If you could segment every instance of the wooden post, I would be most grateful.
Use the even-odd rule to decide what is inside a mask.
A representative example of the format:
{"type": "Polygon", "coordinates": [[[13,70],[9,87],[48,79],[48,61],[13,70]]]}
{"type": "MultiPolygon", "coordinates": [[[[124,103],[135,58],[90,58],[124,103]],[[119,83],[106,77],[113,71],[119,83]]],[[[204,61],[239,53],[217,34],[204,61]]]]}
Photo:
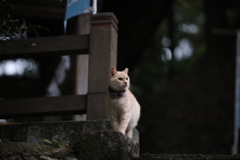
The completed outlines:
{"type": "Polygon", "coordinates": [[[116,18],[113,13],[101,13],[93,15],[92,16],[91,20],[90,39],[89,59],[88,88],[87,114],[87,120],[94,120],[107,119],[106,106],[106,100],[108,83],[108,79],[109,71],[111,67],[116,67],[117,59],[117,24],[118,22],[116,18]]]}
{"type": "MultiPolygon", "coordinates": [[[[89,64],[88,63],[89,59],[89,55],[87,54],[85,55],[77,55],[76,58],[76,89],[75,91],[77,95],[80,95],[87,94],[88,90],[87,88],[88,86],[88,68],[89,64]]],[[[90,34],[90,24],[91,14],[89,13],[85,13],[87,14],[81,14],[78,18],[76,26],[76,30],[75,33],[79,35],[90,34]]]]}
{"type": "MultiPolygon", "coordinates": [[[[76,62],[76,78],[75,91],[76,95],[83,95],[87,94],[88,90],[88,77],[89,55],[87,54],[85,55],[78,55],[71,58],[74,58],[76,62]]],[[[84,13],[86,14],[82,14],[77,17],[77,21],[76,26],[73,32],[75,34],[81,35],[90,34],[90,26],[91,14],[89,13],[84,13]]],[[[82,114],[80,115],[74,115],[73,118],[75,121],[79,121],[86,120],[86,114],[82,114]]]]}

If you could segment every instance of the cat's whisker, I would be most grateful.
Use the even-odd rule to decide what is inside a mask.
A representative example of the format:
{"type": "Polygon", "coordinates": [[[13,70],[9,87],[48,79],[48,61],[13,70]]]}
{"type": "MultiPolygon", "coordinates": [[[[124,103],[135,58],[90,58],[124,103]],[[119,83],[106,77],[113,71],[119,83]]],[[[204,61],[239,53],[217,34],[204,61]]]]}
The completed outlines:
{"type": "Polygon", "coordinates": [[[134,88],[130,83],[129,88],[129,90],[132,91],[134,90],[134,88]]]}

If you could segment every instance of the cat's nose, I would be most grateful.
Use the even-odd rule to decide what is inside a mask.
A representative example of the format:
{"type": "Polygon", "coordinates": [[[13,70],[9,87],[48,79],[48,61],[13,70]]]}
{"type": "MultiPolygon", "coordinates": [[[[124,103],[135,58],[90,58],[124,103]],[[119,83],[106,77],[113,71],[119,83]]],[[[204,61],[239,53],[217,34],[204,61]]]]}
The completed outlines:
{"type": "Polygon", "coordinates": [[[127,82],[123,82],[126,84],[127,84],[127,82]]]}

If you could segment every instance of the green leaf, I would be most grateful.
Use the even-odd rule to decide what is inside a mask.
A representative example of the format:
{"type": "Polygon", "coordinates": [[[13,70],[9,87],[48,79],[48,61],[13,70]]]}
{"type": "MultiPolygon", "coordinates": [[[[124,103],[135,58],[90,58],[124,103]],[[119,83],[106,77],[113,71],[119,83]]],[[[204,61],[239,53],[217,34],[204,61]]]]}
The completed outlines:
{"type": "Polygon", "coordinates": [[[52,144],[54,142],[49,141],[51,140],[46,139],[42,140],[47,143],[52,144]]]}
{"type": "Polygon", "coordinates": [[[58,143],[60,142],[56,140],[57,139],[52,138],[53,142],[58,143]]]}
{"type": "Polygon", "coordinates": [[[60,144],[57,145],[61,148],[66,148],[66,146],[60,143],[60,144]]]}
{"type": "Polygon", "coordinates": [[[69,144],[65,143],[67,142],[61,141],[61,145],[62,144],[67,147],[69,147],[69,144]]]}

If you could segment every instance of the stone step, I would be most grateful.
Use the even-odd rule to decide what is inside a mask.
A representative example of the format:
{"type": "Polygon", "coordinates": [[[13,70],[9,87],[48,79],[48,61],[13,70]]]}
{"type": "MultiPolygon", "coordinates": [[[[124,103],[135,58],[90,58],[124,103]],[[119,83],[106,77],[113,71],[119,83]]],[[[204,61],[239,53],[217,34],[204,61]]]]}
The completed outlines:
{"type": "Polygon", "coordinates": [[[70,159],[79,160],[121,160],[132,159],[138,157],[139,151],[139,145],[130,139],[125,137],[122,133],[113,131],[82,131],[80,137],[80,141],[75,147],[71,149],[67,147],[54,147],[47,145],[41,145],[33,143],[19,142],[4,143],[0,143],[0,160],[6,160],[21,159],[22,156],[27,160],[45,159],[50,160],[70,159]]]}
{"type": "Polygon", "coordinates": [[[79,141],[81,132],[84,131],[96,130],[100,130],[104,131],[111,130],[111,126],[109,121],[103,121],[105,120],[101,121],[73,121],[51,122],[29,123],[20,124],[4,125],[0,125],[0,137],[3,142],[9,141],[10,142],[26,142],[40,144],[45,144],[44,139],[52,140],[52,138],[63,141],[67,143],[72,146],[76,144],[79,141]]]}
{"type": "MultiPolygon", "coordinates": [[[[84,160],[93,159],[97,159],[101,157],[100,159],[108,160],[116,159],[120,160],[124,160],[127,158],[135,158],[139,156],[139,149],[140,149],[138,141],[138,131],[134,129],[134,135],[135,139],[126,138],[122,133],[113,131],[110,122],[106,120],[107,121],[85,121],[55,122],[29,123],[22,124],[0,125],[0,138],[2,142],[0,145],[0,151],[6,150],[6,152],[1,152],[0,154],[0,158],[6,156],[1,154],[8,153],[6,149],[10,147],[12,155],[7,157],[10,157],[17,155],[22,156],[22,154],[29,154],[34,157],[31,153],[25,149],[19,153],[19,148],[24,148],[19,146],[23,145],[31,150],[32,148],[26,146],[32,146],[32,144],[41,145],[47,145],[56,148],[61,147],[53,143],[57,143],[53,140],[66,144],[68,149],[73,150],[74,156],[84,160]],[[50,140],[53,144],[47,143],[43,141],[46,139],[50,140]],[[12,151],[14,151],[14,147],[16,147],[16,153],[12,151]],[[20,143],[24,142],[24,144],[20,143]]],[[[54,153],[51,157],[54,158],[54,153]]]]}
{"type": "MultiPolygon", "coordinates": [[[[48,139],[50,140],[53,138],[57,140],[61,140],[71,145],[75,145],[78,140],[79,140],[81,132],[83,131],[87,131],[98,130],[103,131],[112,130],[111,123],[107,120],[96,121],[92,120],[94,121],[70,121],[50,122],[30,123],[16,124],[4,125],[0,125],[0,139],[4,142],[8,141],[11,142],[26,142],[40,144],[45,144],[44,139],[48,139]]],[[[133,134],[133,138],[135,141],[139,141],[139,134],[137,130],[135,129],[133,134]]]]}

